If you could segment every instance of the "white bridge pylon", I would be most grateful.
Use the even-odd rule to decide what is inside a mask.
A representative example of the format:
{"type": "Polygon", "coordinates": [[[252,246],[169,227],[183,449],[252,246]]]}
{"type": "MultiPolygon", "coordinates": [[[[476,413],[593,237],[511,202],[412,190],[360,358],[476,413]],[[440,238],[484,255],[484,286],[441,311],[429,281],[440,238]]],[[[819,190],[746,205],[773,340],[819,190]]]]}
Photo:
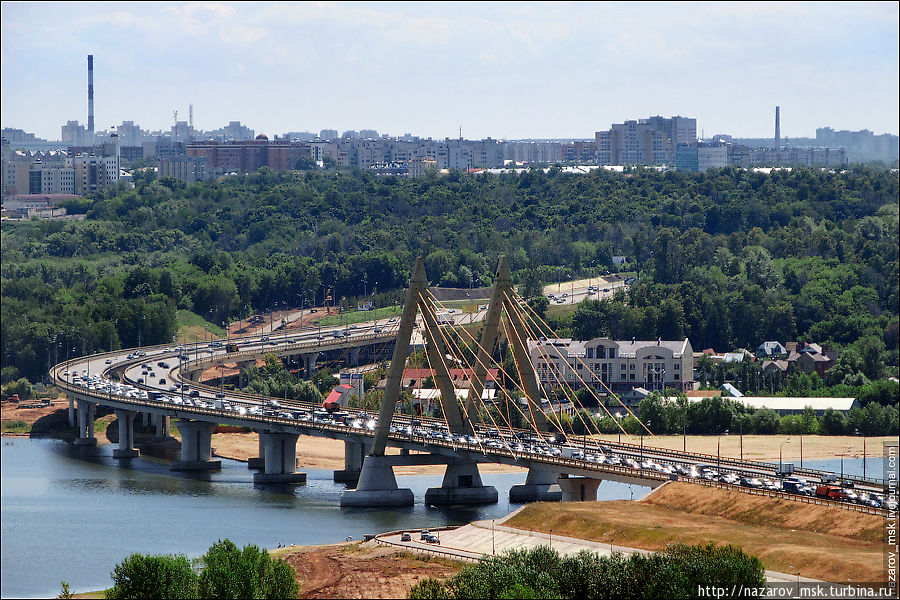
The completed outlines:
{"type": "MultiPolygon", "coordinates": [[[[422,314],[426,357],[434,372],[434,378],[440,393],[441,411],[451,434],[474,435],[475,427],[492,353],[497,343],[502,312],[505,308],[509,325],[507,337],[514,353],[518,376],[527,400],[530,425],[535,431],[546,431],[548,423],[541,406],[540,387],[528,357],[526,329],[520,318],[520,311],[511,306],[513,295],[509,268],[504,256],[499,261],[486,317],[482,329],[468,397],[461,408],[446,360],[448,353],[446,335],[440,330],[422,258],[416,260],[399,326],[398,335],[389,371],[377,426],[370,451],[364,460],[356,490],[346,490],[341,497],[341,506],[392,506],[413,504],[412,490],[398,488],[392,466],[423,463],[424,456],[386,456],[385,451],[396,406],[399,399],[402,376],[409,353],[410,342],[417,315],[422,314]]],[[[482,485],[476,462],[460,458],[433,455],[431,464],[449,464],[441,488],[430,488],[426,493],[426,504],[481,504],[497,502],[496,488],[482,485]]]]}

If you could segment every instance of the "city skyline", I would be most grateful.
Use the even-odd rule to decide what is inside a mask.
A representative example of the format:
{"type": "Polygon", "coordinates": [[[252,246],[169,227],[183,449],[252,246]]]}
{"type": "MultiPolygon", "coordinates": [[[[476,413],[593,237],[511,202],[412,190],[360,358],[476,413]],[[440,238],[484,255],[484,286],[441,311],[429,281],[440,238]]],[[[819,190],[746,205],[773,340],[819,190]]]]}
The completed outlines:
{"type": "Polygon", "coordinates": [[[774,137],[774,105],[782,106],[782,138],[814,137],[816,127],[894,133],[898,132],[898,7],[897,3],[837,4],[548,4],[503,5],[389,4],[80,3],[2,3],[2,126],[24,129],[46,139],[59,139],[61,126],[70,120],[87,121],[86,55],[94,54],[96,130],[131,120],[146,130],[170,129],[175,109],[181,122],[187,119],[188,105],[193,103],[195,128],[209,131],[236,120],[267,135],[298,131],[374,129],[397,137],[406,133],[439,139],[461,135],[469,139],[588,138],[610,124],[653,114],[697,117],[698,135],[730,134],[736,137],[774,137]]]}

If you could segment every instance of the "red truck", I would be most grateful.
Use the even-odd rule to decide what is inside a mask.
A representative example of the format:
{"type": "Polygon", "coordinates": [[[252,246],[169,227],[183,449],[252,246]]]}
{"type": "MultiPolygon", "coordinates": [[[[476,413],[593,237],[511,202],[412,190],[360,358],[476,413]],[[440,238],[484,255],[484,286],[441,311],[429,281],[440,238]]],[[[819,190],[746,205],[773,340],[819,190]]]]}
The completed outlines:
{"type": "Polygon", "coordinates": [[[818,485],[816,488],[816,496],[836,500],[841,500],[843,495],[840,487],[831,485],[818,485]]]}

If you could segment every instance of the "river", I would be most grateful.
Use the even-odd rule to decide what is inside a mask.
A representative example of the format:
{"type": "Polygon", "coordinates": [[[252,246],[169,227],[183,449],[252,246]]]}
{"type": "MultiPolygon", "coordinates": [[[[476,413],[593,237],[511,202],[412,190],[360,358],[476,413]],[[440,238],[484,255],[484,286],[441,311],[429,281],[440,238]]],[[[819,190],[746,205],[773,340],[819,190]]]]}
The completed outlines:
{"type": "MultiPolygon", "coordinates": [[[[423,506],[426,488],[441,485],[441,475],[397,477],[399,486],[412,488],[417,504],[403,509],[340,509],[339,496],[346,486],[332,482],[332,471],[309,469],[306,485],[276,488],[255,486],[245,463],[224,459],[221,472],[196,476],[168,471],[168,461],[152,458],[134,459],[124,468],[112,456],[113,444],[92,448],[78,448],[56,439],[2,438],[0,477],[0,558],[0,597],[56,597],[64,579],[75,593],[109,588],[113,566],[132,553],[179,553],[196,558],[218,539],[229,538],[239,546],[253,544],[270,549],[282,544],[310,545],[343,542],[348,536],[358,541],[365,534],[403,528],[422,528],[462,524],[479,519],[500,518],[519,506],[508,502],[508,487],[524,481],[524,473],[482,475],[484,483],[496,486],[500,499],[498,504],[474,508],[437,508],[423,506]]],[[[640,498],[647,488],[604,481],[597,494],[600,500],[640,498]]]]}

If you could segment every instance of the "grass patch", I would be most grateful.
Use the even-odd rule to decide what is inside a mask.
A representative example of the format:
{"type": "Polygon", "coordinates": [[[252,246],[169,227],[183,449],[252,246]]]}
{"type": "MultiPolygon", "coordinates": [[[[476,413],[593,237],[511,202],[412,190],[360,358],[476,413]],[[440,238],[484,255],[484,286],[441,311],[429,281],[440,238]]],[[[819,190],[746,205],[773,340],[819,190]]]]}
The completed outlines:
{"type": "Polygon", "coordinates": [[[31,432],[31,425],[21,420],[10,421],[10,420],[0,422],[0,431],[4,433],[27,434],[31,432]]]}
{"type": "Polygon", "coordinates": [[[404,562],[409,566],[413,566],[417,564],[436,564],[452,568],[461,568],[470,564],[463,561],[459,561],[444,557],[434,555],[424,554],[403,550],[397,552],[395,555],[397,559],[404,562]]]}
{"type": "Polygon", "coordinates": [[[210,335],[217,337],[225,337],[226,333],[224,329],[206,320],[199,315],[188,310],[181,309],[176,311],[176,318],[178,330],[177,338],[180,343],[189,343],[209,339],[210,335]]]}
{"type": "Polygon", "coordinates": [[[578,307],[578,304],[560,304],[553,304],[549,305],[546,312],[547,316],[562,317],[574,314],[578,307]]]}
{"type": "Polygon", "coordinates": [[[394,305],[394,306],[380,308],[370,311],[350,311],[340,314],[324,316],[315,321],[317,325],[322,326],[348,325],[357,323],[383,319],[400,315],[402,311],[402,307],[394,305]]]}
{"type": "Polygon", "coordinates": [[[339,551],[345,554],[358,553],[364,550],[360,547],[362,542],[353,542],[341,546],[339,551]]]}

